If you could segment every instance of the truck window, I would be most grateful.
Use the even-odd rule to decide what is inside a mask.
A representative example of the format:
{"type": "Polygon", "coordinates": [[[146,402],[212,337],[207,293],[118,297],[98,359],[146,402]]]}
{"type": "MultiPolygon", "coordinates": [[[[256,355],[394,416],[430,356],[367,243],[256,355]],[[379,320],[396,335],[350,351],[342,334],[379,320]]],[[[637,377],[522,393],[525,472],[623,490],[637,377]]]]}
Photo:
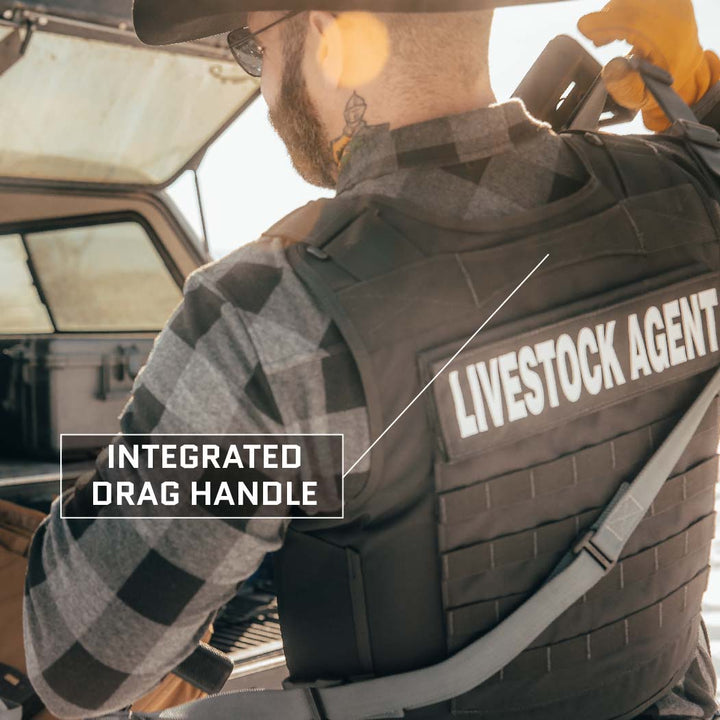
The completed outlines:
{"type": "Polygon", "coordinates": [[[39,287],[57,331],[64,332],[155,331],[162,328],[181,299],[182,293],[145,230],[136,222],[119,222],[108,224],[28,233],[24,237],[39,287]]]}
{"type": "Polygon", "coordinates": [[[53,331],[53,326],[46,309],[41,300],[27,263],[28,259],[20,234],[0,235],[0,334],[27,333],[47,333],[53,331]]]}
{"type": "MultiPolygon", "coordinates": [[[[159,185],[170,179],[256,95],[259,82],[243,73],[226,50],[206,47],[211,57],[123,44],[124,37],[117,43],[40,31],[34,33],[23,57],[0,77],[0,126],[2,130],[2,151],[0,155],[0,177],[159,185]]],[[[69,9],[83,5],[91,12],[96,0],[85,0],[81,3],[65,3],[69,9]]],[[[0,27],[0,42],[13,28],[0,27]]]]}

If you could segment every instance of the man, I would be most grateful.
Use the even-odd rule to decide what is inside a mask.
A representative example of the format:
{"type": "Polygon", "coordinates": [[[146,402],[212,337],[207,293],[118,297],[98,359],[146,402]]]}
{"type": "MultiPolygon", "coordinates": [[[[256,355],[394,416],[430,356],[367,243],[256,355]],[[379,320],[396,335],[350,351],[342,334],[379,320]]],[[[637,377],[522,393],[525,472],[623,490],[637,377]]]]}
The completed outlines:
{"type": "MultiPolygon", "coordinates": [[[[241,64],[262,78],[262,91],[296,168],[309,182],[336,188],[343,203],[305,209],[274,228],[261,241],[199,271],[188,280],[184,301],[158,340],[121,421],[124,433],[331,432],[345,434],[347,464],[345,521],[290,524],[286,520],[235,523],[61,521],[57,503],[32,544],[25,608],[28,671],[39,695],[62,718],[93,717],[132,703],[190,653],[218,610],[269,553],[280,548],[278,589],[288,665],[293,683],[349,682],[433,665],[488,630],[536,588],[574,537],[589,526],[622,480],[629,479],[695,397],[708,373],[689,361],[713,360],[712,287],[677,298],[663,290],[718,271],[717,202],[711,198],[711,182],[691,157],[673,142],[624,141],[620,148],[593,135],[568,142],[528,115],[519,101],[496,105],[489,82],[487,49],[492,15],[487,10],[430,14],[250,11],[245,29],[228,39],[241,64]],[[422,381],[478,327],[547,251],[550,264],[509,305],[473,354],[517,340],[444,378],[444,394],[424,395],[368,456],[365,452],[422,387],[422,381]],[[668,376],[673,382],[634,391],[611,341],[622,319],[643,335],[633,335],[634,372],[649,383],[668,376]],[[683,344],[671,328],[675,301],[687,324],[683,344]],[[684,349],[689,369],[680,377],[668,358],[684,349]],[[616,307],[616,315],[590,322],[586,315],[616,307]],[[565,413],[563,423],[545,423],[551,412],[565,413]],[[518,358],[525,357],[523,389],[518,376],[518,358]]],[[[614,577],[570,611],[499,677],[470,694],[406,716],[511,718],[711,718],[716,713],[708,642],[698,617],[711,531],[717,424],[711,416],[614,577]]],[[[613,0],[605,14],[585,20],[584,29],[599,42],[634,36],[650,16],[656,19],[652,35],[635,41],[648,57],[676,73],[686,101],[716,118],[718,59],[700,49],[689,0],[613,0]]],[[[136,1],[136,27],[143,40],[171,42],[243,26],[240,0],[208,14],[186,9],[187,16],[163,23],[162,3],[136,1]]],[[[614,91],[649,114],[658,112],[625,66],[610,77],[614,91]]],[[[87,483],[62,499],[68,508],[83,506],[87,483]]]]}

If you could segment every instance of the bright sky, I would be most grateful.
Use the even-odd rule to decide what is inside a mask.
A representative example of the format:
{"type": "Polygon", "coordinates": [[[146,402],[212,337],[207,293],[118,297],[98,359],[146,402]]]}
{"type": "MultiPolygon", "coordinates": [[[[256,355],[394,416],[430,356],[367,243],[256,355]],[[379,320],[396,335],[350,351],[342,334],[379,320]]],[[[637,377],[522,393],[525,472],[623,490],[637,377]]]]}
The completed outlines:
{"type": "MultiPolygon", "coordinates": [[[[200,176],[211,250],[214,257],[221,257],[240,245],[254,240],[264,231],[292,210],[326,193],[303,182],[293,170],[282,143],[275,135],[267,120],[267,109],[263,101],[259,99],[242,115],[210,149],[200,169],[200,176]]],[[[491,49],[491,68],[494,90],[499,101],[509,98],[533,62],[552,38],[563,33],[577,37],[602,62],[627,53],[630,48],[619,43],[600,49],[595,48],[576,29],[577,20],[585,13],[601,9],[605,3],[601,0],[576,0],[497,10],[491,49]]],[[[716,0],[694,0],[704,46],[720,52],[720,2],[716,0]]],[[[171,188],[171,195],[199,232],[199,222],[194,188],[189,177],[184,177],[171,188]]]]}

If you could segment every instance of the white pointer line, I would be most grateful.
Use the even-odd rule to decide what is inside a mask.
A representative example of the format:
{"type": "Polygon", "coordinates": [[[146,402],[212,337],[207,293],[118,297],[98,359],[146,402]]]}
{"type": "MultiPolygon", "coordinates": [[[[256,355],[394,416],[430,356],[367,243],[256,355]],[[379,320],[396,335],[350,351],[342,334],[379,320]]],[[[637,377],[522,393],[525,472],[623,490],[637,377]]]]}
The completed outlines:
{"type": "Polygon", "coordinates": [[[465,350],[486,326],[527,282],[549,258],[551,254],[547,254],[499,306],[440,370],[425,386],[408,405],[384,431],[343,475],[343,479],[347,477],[353,470],[373,449],[393,427],[449,367],[465,350]]]}

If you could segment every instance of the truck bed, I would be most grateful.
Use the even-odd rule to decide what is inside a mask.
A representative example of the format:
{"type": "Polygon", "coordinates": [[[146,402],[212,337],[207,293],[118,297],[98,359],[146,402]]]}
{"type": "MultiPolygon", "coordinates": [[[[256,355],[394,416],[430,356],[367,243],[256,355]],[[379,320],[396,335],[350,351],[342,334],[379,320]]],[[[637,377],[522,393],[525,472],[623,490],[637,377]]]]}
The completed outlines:
{"type": "MultiPolygon", "coordinates": [[[[60,494],[60,465],[58,461],[41,461],[29,459],[16,459],[0,458],[0,499],[20,504],[48,513],[51,501],[60,494]]],[[[86,460],[82,462],[76,462],[66,465],[63,469],[63,475],[66,480],[76,480],[81,474],[93,468],[94,460],[86,460]]]]}

